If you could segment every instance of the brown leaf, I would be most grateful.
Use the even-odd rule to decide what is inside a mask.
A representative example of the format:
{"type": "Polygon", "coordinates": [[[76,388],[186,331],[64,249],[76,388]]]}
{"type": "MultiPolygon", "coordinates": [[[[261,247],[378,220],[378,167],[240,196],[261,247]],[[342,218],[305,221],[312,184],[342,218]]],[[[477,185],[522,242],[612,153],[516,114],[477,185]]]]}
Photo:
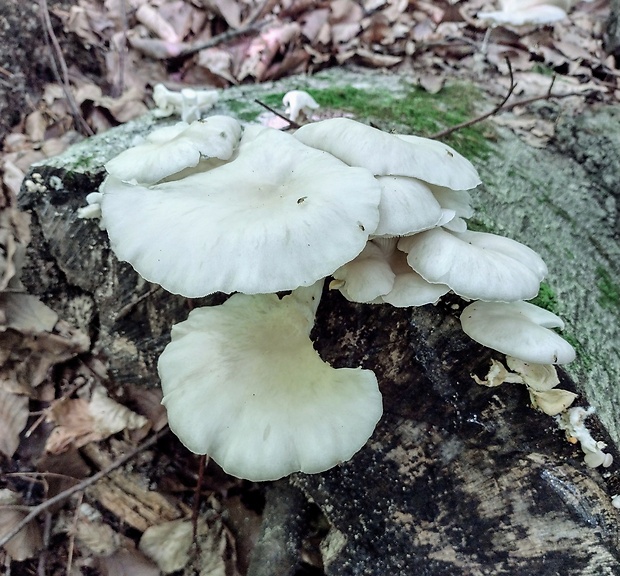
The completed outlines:
{"type": "Polygon", "coordinates": [[[28,408],[28,397],[12,393],[0,388],[0,451],[9,458],[13,456],[19,446],[19,437],[26,425],[29,413],[28,408]]]}
{"type": "Polygon", "coordinates": [[[193,538],[192,522],[185,520],[176,520],[147,528],[140,540],[139,548],[145,555],[154,560],[160,569],[166,574],[183,569],[189,561],[189,553],[193,538]]]}
{"type": "Polygon", "coordinates": [[[46,442],[46,450],[51,453],[56,454],[63,452],[70,447],[78,448],[90,442],[100,440],[126,429],[132,430],[140,428],[148,423],[146,418],[135,413],[108,397],[107,393],[101,385],[94,389],[90,402],[84,399],[65,400],[55,403],[49,413],[48,420],[57,424],[46,442]]]}
{"type": "Polygon", "coordinates": [[[2,315],[0,322],[0,331],[11,329],[18,331],[24,334],[37,334],[40,332],[52,332],[58,320],[58,315],[35,296],[23,293],[11,293],[0,293],[0,311],[2,315]]]}
{"type": "Polygon", "coordinates": [[[99,569],[103,576],[160,576],[160,571],[156,565],[137,550],[132,550],[122,549],[111,555],[98,558],[97,563],[99,569]]]}
{"type": "MultiPolygon", "coordinates": [[[[42,548],[42,540],[40,530],[36,523],[30,522],[3,546],[9,556],[14,560],[20,562],[35,556],[38,551],[42,548]]],[[[20,498],[18,494],[6,489],[0,491],[0,537],[7,533],[19,522],[26,516],[26,512],[12,509],[2,507],[20,504],[20,498]]]]}

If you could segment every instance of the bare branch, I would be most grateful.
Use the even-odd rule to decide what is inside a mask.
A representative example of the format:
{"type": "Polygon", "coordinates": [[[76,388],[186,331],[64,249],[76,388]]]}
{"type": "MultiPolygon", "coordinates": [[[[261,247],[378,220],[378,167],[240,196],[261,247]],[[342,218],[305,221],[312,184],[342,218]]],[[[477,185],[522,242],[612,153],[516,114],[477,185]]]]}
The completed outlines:
{"type": "Polygon", "coordinates": [[[43,512],[73,495],[84,490],[96,483],[103,478],[135,457],[141,452],[155,444],[160,438],[169,431],[167,426],[133,449],[119,458],[107,467],[69,488],[46,500],[40,504],[31,508],[29,513],[7,533],[0,537],[0,547],[5,544],[16,535],[30,522],[43,512]]]}
{"type": "Polygon", "coordinates": [[[459,130],[476,124],[497,113],[502,109],[516,88],[516,84],[512,68],[510,61],[507,58],[506,61],[508,68],[510,80],[510,85],[508,91],[502,101],[494,108],[490,111],[482,115],[446,129],[429,136],[429,138],[436,139],[442,138],[459,130]]]}
{"type": "Polygon", "coordinates": [[[207,41],[203,41],[192,44],[182,50],[175,58],[183,58],[194,54],[204,49],[210,48],[229,41],[235,38],[261,29],[272,21],[271,17],[257,22],[253,22],[246,26],[235,30],[230,30],[215,36],[207,41]]]}
{"type": "Polygon", "coordinates": [[[291,120],[281,113],[271,107],[265,103],[255,98],[254,102],[258,104],[272,113],[278,117],[284,120],[290,124],[286,129],[297,129],[301,127],[301,125],[291,120]]]}
{"type": "Polygon", "coordinates": [[[51,42],[54,51],[50,50],[50,58],[53,70],[59,84],[61,85],[71,111],[72,116],[77,129],[82,133],[88,135],[93,135],[94,133],[82,116],[76,101],[71,90],[68,69],[59,43],[53,29],[47,3],[47,0],[39,0],[42,23],[46,32],[45,38],[47,43],[51,42]],[[60,65],[60,71],[57,69],[60,65]]]}

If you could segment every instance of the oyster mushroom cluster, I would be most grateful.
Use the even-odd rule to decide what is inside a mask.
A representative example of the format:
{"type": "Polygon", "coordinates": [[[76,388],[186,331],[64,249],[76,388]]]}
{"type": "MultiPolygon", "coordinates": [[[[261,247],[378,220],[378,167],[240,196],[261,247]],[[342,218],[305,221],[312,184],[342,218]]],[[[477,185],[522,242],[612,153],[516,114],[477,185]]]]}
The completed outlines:
{"type": "Polygon", "coordinates": [[[234,118],[215,116],[154,131],[143,143],[120,154],[105,165],[109,174],[97,199],[112,248],[119,259],[129,262],[141,276],[173,293],[194,298],[218,292],[233,294],[223,305],[193,309],[187,320],[172,327],[171,341],[159,359],[158,367],[171,429],[192,452],[208,454],[230,474],[252,480],[273,480],[297,471],[321,472],[351,458],[369,439],[382,413],[382,400],[374,373],[360,368],[332,368],[315,352],[310,337],[325,278],[350,301],[404,307],[433,303],[450,291],[475,302],[463,310],[462,327],[473,339],[511,356],[543,364],[569,362],[575,354],[570,346],[550,329],[561,325],[559,318],[522,301],[535,297],[547,268],[536,252],[510,239],[468,230],[467,221],[473,214],[469,192],[481,182],[471,163],[447,145],[420,137],[389,134],[349,119],[337,118],[305,125],[292,134],[254,125],[242,127],[234,118]]]}

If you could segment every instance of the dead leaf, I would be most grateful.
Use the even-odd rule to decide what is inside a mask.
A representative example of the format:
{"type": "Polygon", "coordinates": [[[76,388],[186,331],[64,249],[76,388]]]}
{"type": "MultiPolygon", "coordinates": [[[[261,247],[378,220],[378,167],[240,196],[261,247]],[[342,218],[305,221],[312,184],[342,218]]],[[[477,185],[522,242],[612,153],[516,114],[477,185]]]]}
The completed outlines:
{"type": "MultiPolygon", "coordinates": [[[[30,522],[3,546],[9,556],[16,561],[21,562],[29,558],[33,558],[42,547],[42,540],[40,530],[38,526],[35,522],[30,522]]],[[[10,506],[20,504],[21,500],[18,494],[8,489],[2,489],[0,492],[0,537],[7,533],[19,522],[26,516],[25,512],[13,509],[3,508],[3,506],[10,506]]]]}
{"type": "Polygon", "coordinates": [[[93,441],[98,441],[126,429],[132,430],[140,428],[148,423],[148,420],[108,397],[107,392],[102,386],[96,386],[89,401],[81,398],[72,400],[63,400],[54,404],[48,415],[48,420],[56,424],[46,443],[46,450],[51,453],[56,454],[63,452],[70,447],[80,447],[93,441]]]}
{"type": "Polygon", "coordinates": [[[13,456],[19,446],[19,437],[26,425],[29,414],[28,406],[29,402],[28,397],[13,393],[0,388],[0,451],[9,458],[13,456]]]}
{"type": "Polygon", "coordinates": [[[35,296],[23,293],[8,292],[10,293],[0,293],[0,331],[11,329],[18,331],[24,334],[37,334],[40,332],[52,332],[58,320],[58,315],[35,296]]]}
{"type": "Polygon", "coordinates": [[[139,548],[145,555],[155,561],[160,570],[166,574],[183,569],[190,560],[189,551],[193,541],[193,531],[192,522],[185,520],[176,520],[147,528],[140,539],[139,548]]]}
{"type": "Polygon", "coordinates": [[[143,24],[153,33],[162,40],[171,44],[176,44],[181,42],[182,38],[180,38],[174,29],[159,12],[149,4],[141,4],[138,8],[135,14],[137,20],[143,24]]]}
{"type": "Polygon", "coordinates": [[[138,551],[134,549],[123,549],[109,556],[98,558],[97,565],[100,571],[103,576],[160,576],[160,571],[155,564],[138,551]]]}

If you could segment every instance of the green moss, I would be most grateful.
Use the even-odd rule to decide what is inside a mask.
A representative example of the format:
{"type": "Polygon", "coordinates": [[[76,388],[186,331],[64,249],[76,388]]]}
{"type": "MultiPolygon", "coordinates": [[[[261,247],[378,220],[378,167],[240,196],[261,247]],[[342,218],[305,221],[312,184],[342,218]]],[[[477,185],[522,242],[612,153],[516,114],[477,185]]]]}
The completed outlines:
{"type": "Polygon", "coordinates": [[[230,100],[225,102],[225,104],[235,116],[237,118],[242,121],[250,122],[255,121],[262,110],[262,108],[252,102],[237,100],[230,100]]]}
{"type": "Polygon", "coordinates": [[[620,307],[620,286],[612,281],[612,277],[608,271],[602,267],[598,266],[596,270],[597,285],[599,292],[598,303],[605,308],[609,308],[620,307]]]}
{"type": "Polygon", "coordinates": [[[468,230],[477,232],[490,233],[496,233],[494,229],[489,225],[482,221],[474,217],[468,220],[467,221],[467,226],[468,230]]]}
{"type": "Polygon", "coordinates": [[[588,353],[584,344],[574,335],[566,332],[562,332],[561,335],[575,350],[577,359],[583,370],[588,371],[593,369],[596,363],[595,359],[588,353]]]}
{"type": "Polygon", "coordinates": [[[530,300],[531,303],[539,307],[549,311],[555,314],[559,313],[558,299],[552,288],[546,282],[542,282],[540,286],[538,295],[534,299],[530,300]]]}
{"type": "MultiPolygon", "coordinates": [[[[323,108],[353,113],[359,120],[368,122],[382,129],[392,129],[427,136],[475,117],[474,104],[479,95],[475,88],[465,85],[453,85],[443,89],[435,96],[418,87],[408,87],[403,95],[396,95],[388,91],[359,89],[351,86],[346,86],[307,90],[323,108]]],[[[491,151],[484,133],[485,127],[482,123],[457,131],[443,140],[468,158],[476,157],[483,158],[491,151]]],[[[265,103],[276,108],[280,107],[283,93],[264,96],[265,103]]]]}
{"type": "Polygon", "coordinates": [[[554,70],[551,68],[545,65],[540,63],[536,63],[532,68],[532,72],[540,74],[546,76],[552,77],[556,74],[554,70]]]}

